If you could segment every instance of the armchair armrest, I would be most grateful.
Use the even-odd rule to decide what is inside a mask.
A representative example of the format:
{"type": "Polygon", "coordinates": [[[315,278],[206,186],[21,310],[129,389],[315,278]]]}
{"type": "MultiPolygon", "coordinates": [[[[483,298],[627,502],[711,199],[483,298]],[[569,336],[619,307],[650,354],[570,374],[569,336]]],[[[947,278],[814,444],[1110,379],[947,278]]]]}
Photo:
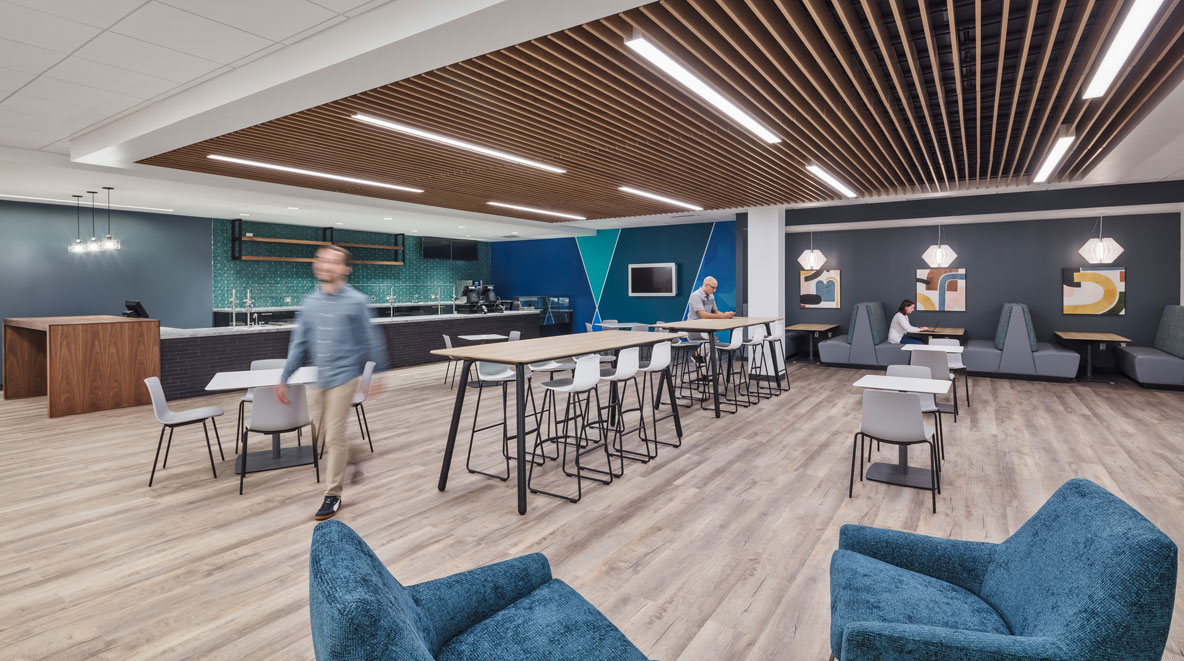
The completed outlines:
{"type": "Polygon", "coordinates": [[[1044,637],[1023,637],[909,624],[870,622],[860,622],[847,625],[843,638],[842,659],[877,659],[881,661],[939,661],[949,659],[974,659],[978,661],[1068,661],[1069,657],[1055,639],[1044,637]]]}
{"type": "Polygon", "coordinates": [[[988,567],[998,546],[992,543],[945,539],[905,532],[850,524],[840,528],[839,548],[853,551],[905,569],[941,580],[978,594],[988,567]]]}
{"type": "Polygon", "coordinates": [[[407,588],[434,628],[440,646],[483,620],[529,594],[552,578],[548,561],[542,553],[534,553],[411,586],[407,588]]]}

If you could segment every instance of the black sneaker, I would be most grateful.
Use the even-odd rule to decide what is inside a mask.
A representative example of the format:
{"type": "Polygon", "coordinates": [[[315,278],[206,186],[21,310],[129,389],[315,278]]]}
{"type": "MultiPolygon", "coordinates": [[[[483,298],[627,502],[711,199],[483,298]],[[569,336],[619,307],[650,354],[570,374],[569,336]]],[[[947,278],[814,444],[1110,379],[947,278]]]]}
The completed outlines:
{"type": "Polygon", "coordinates": [[[314,517],[315,521],[322,521],[334,517],[340,507],[341,499],[335,496],[326,496],[320,508],[316,513],[314,517]]]}

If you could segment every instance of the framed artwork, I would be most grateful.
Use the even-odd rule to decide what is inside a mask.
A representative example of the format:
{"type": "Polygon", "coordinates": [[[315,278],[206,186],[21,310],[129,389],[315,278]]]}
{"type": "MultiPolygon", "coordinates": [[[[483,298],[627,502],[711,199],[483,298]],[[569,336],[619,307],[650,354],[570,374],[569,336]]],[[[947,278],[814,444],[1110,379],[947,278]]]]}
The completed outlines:
{"type": "Polygon", "coordinates": [[[836,309],[840,307],[840,271],[819,269],[812,271],[800,271],[800,308],[827,308],[836,309]]]}
{"type": "Polygon", "coordinates": [[[929,268],[916,270],[916,302],[918,310],[933,311],[966,311],[966,268],[929,268]]]}
{"type": "Polygon", "coordinates": [[[1063,269],[1063,315],[1125,315],[1126,301],[1125,267],[1105,266],[1084,267],[1063,269]]]}

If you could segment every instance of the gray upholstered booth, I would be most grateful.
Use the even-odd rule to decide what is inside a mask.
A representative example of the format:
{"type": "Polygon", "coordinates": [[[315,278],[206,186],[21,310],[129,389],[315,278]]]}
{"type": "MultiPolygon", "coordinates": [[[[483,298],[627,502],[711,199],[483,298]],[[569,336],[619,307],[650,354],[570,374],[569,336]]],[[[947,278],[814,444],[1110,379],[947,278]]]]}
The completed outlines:
{"type": "Polygon", "coordinates": [[[882,366],[909,363],[909,354],[901,349],[901,345],[887,342],[888,328],[882,304],[878,302],[858,303],[853,309],[848,334],[836,336],[818,343],[819,358],[824,363],[847,364],[867,366],[882,366]]]}
{"type": "Polygon", "coordinates": [[[1080,355],[1075,351],[1048,343],[1037,342],[1028,306],[1020,303],[1004,304],[994,340],[972,340],[967,343],[962,355],[967,371],[984,374],[996,373],[1010,375],[1071,379],[1075,377],[1080,363],[1080,355]]]}
{"type": "Polygon", "coordinates": [[[1120,369],[1129,377],[1143,385],[1184,386],[1184,306],[1176,305],[1167,305],[1164,310],[1157,331],[1153,347],[1121,346],[1116,348],[1116,356],[1120,369]]]}

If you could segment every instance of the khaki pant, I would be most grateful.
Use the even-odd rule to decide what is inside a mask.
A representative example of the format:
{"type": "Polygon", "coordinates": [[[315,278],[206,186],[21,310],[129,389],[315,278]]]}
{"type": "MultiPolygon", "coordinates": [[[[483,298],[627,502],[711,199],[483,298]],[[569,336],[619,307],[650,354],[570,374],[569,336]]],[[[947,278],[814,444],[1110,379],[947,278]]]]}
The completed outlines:
{"type": "Polygon", "coordinates": [[[313,434],[318,440],[318,446],[326,445],[327,461],[322,467],[325,473],[327,484],[325,496],[341,496],[347,464],[357,460],[357,453],[350,447],[346,437],[346,425],[352,405],[353,396],[357,390],[359,378],[355,378],[344,384],[331,388],[313,390],[314,405],[317,411],[313,423],[313,434]]]}

